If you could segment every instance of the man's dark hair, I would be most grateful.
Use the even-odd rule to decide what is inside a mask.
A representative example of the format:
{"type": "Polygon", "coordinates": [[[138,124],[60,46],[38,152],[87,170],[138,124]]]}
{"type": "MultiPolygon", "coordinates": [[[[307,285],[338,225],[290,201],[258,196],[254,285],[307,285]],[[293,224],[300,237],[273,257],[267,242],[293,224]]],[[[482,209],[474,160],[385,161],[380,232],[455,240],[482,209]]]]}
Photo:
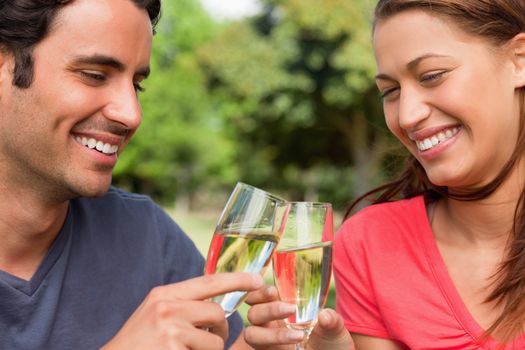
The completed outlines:
{"type": "MultiPolygon", "coordinates": [[[[33,60],[32,53],[33,49],[48,33],[50,26],[57,14],[63,6],[75,0],[0,0],[0,50],[7,52],[13,55],[15,62],[13,81],[12,84],[20,88],[26,88],[30,86],[33,78],[33,60]]],[[[156,25],[160,17],[161,0],[130,0],[138,7],[147,11],[153,27],[156,25]]]]}

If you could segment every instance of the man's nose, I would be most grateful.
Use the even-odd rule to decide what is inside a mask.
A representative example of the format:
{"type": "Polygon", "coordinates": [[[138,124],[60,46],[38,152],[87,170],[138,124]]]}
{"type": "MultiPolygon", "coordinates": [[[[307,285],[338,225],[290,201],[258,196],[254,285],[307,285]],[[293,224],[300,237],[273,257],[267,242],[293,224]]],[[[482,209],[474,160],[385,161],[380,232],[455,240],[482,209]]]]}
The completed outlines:
{"type": "Polygon", "coordinates": [[[138,128],[141,122],[142,116],[142,111],[135,88],[133,84],[129,84],[114,91],[111,95],[107,105],[105,107],[103,113],[105,118],[121,124],[130,130],[134,130],[138,128]]]}

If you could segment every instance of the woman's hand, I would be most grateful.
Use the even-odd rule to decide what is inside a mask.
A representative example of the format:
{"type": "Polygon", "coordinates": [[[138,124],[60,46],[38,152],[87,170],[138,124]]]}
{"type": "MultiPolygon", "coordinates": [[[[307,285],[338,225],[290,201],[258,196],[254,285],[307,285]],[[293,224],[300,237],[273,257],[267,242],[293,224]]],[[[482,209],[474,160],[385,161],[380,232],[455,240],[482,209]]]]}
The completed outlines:
{"type": "MultiPolygon", "coordinates": [[[[303,338],[305,334],[301,331],[291,330],[285,327],[283,319],[295,312],[295,307],[289,304],[278,301],[277,290],[273,287],[267,287],[250,294],[246,302],[252,305],[248,313],[248,319],[252,325],[247,327],[244,333],[245,341],[251,346],[258,350],[294,350],[294,344],[300,342],[303,338]]],[[[314,350],[345,350],[354,349],[353,343],[350,335],[344,326],[342,318],[334,311],[329,309],[325,309],[319,315],[318,322],[311,335],[308,344],[309,349],[314,350]]]]}

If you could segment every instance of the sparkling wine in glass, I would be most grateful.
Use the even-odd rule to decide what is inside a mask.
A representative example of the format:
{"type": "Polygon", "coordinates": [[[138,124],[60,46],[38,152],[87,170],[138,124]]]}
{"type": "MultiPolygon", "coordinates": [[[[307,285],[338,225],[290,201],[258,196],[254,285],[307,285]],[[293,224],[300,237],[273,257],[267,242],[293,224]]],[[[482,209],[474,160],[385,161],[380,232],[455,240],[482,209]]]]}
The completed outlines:
{"type": "MultiPolygon", "coordinates": [[[[284,228],[284,222],[288,206],[286,201],[265,191],[243,183],[238,183],[234,189],[219,219],[209,249],[205,269],[205,274],[232,272],[240,272],[263,273],[270,261],[284,228]]],[[[221,305],[227,317],[231,315],[245,299],[247,293],[243,291],[236,291],[212,298],[213,301],[221,305]]]]}
{"type": "Polygon", "coordinates": [[[296,305],[296,312],[285,320],[287,327],[291,329],[304,331],[305,335],[302,343],[296,345],[296,350],[305,350],[311,332],[316,324],[318,315],[324,306],[329,291],[332,268],[333,222],[333,217],[331,204],[314,202],[291,202],[285,228],[278,247],[273,259],[274,282],[278,290],[281,301],[296,305]]]}

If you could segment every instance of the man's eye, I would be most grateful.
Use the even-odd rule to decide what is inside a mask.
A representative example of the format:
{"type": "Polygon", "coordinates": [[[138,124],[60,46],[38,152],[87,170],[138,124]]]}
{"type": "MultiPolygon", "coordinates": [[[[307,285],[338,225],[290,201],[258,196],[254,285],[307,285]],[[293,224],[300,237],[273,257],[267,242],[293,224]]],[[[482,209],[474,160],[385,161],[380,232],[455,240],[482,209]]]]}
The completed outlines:
{"type": "Polygon", "coordinates": [[[145,88],[139,83],[134,83],[134,87],[136,92],[144,92],[145,90],[145,88]]]}
{"type": "Polygon", "coordinates": [[[80,71],[80,74],[84,77],[97,82],[104,82],[106,79],[105,75],[99,73],[87,71],[80,71]]]}

